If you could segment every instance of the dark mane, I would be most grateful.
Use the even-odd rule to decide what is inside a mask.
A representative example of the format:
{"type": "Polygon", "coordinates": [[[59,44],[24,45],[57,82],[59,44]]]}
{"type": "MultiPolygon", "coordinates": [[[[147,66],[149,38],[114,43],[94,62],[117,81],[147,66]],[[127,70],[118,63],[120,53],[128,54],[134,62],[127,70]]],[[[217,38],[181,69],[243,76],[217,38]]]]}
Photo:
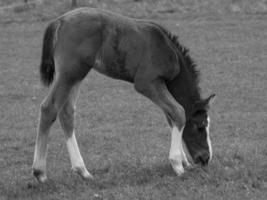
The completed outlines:
{"type": "Polygon", "coordinates": [[[198,84],[199,80],[199,71],[197,69],[196,63],[194,61],[191,57],[189,53],[189,49],[179,43],[178,38],[178,36],[174,35],[171,33],[167,31],[166,34],[168,37],[173,43],[179,51],[180,51],[184,58],[186,65],[194,77],[194,78],[198,84]]]}
{"type": "Polygon", "coordinates": [[[193,76],[193,77],[197,84],[199,83],[199,78],[200,74],[197,68],[196,64],[192,58],[191,57],[189,53],[189,49],[184,46],[179,42],[178,37],[177,35],[174,35],[169,31],[165,28],[160,25],[156,24],[154,25],[156,25],[162,30],[174,45],[177,49],[182,55],[187,68],[193,76]]]}

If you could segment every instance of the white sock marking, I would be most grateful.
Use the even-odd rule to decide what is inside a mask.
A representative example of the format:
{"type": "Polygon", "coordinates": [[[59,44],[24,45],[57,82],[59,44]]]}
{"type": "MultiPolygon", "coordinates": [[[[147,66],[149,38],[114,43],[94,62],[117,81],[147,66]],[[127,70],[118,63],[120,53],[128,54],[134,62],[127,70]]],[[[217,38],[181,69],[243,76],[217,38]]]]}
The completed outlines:
{"type": "Polygon", "coordinates": [[[37,169],[45,170],[46,162],[45,156],[43,157],[41,157],[40,152],[40,151],[37,146],[36,144],[35,148],[34,155],[33,167],[37,169]]]}
{"type": "Polygon", "coordinates": [[[182,142],[183,148],[185,155],[185,157],[188,158],[186,159],[190,161],[188,163],[184,163],[187,165],[185,166],[191,166],[190,162],[191,163],[193,163],[193,160],[190,154],[186,144],[183,139],[182,142]]]}
{"type": "Polygon", "coordinates": [[[172,130],[171,140],[171,144],[169,156],[170,161],[173,168],[175,172],[179,175],[181,175],[184,171],[184,169],[182,164],[184,161],[185,165],[190,165],[183,150],[183,142],[182,138],[183,128],[179,131],[177,127],[175,125],[172,130]]]}
{"type": "Polygon", "coordinates": [[[209,115],[207,119],[208,123],[208,124],[206,128],[207,136],[207,141],[209,148],[210,157],[209,162],[212,158],[212,149],[210,137],[209,131],[210,125],[210,120],[209,115]]]}
{"type": "Polygon", "coordinates": [[[36,141],[34,153],[34,157],[33,166],[34,169],[43,171],[45,174],[46,168],[46,161],[47,147],[48,139],[47,134],[38,134],[36,141]]]}
{"type": "Polygon", "coordinates": [[[80,152],[76,139],[74,132],[71,137],[67,139],[66,143],[67,145],[67,147],[70,157],[72,168],[82,167],[86,166],[84,164],[84,162],[80,153],[80,152]]]}
{"type": "Polygon", "coordinates": [[[93,177],[87,170],[84,163],[83,159],[80,153],[80,152],[75,135],[74,131],[72,135],[70,138],[68,138],[66,142],[68,151],[69,152],[72,168],[75,171],[84,178],[87,179],[92,179],[93,177]]]}

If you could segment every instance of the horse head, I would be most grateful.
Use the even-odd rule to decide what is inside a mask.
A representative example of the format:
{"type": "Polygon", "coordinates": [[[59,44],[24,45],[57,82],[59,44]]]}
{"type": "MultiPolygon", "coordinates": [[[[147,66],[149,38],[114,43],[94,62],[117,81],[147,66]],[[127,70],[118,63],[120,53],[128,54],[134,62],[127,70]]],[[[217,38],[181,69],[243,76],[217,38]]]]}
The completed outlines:
{"type": "Polygon", "coordinates": [[[212,157],[212,150],[209,132],[210,124],[210,119],[208,113],[210,106],[214,99],[215,95],[214,93],[207,98],[203,100],[198,101],[193,105],[192,110],[187,118],[186,123],[183,134],[183,139],[186,145],[188,152],[187,150],[188,157],[191,157],[194,163],[203,165],[203,166],[208,164],[212,157]]]}

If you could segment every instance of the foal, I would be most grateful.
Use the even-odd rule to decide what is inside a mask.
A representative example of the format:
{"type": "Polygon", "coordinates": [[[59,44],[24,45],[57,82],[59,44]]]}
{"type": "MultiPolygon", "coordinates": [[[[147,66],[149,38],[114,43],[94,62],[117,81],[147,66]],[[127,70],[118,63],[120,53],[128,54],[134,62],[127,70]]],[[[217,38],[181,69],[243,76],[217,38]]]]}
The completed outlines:
{"type": "Polygon", "coordinates": [[[209,123],[208,110],[210,101],[214,95],[202,100],[198,83],[198,73],[187,49],[178,43],[178,39],[161,26],[152,22],[128,18],[111,12],[88,8],[80,8],[67,13],[50,23],[45,32],[43,42],[42,60],[40,67],[41,80],[46,85],[52,85],[48,95],[41,104],[39,123],[34,155],[33,168],[33,175],[41,182],[47,181],[46,162],[47,146],[49,131],[51,126],[58,116],[65,135],[67,147],[72,165],[72,169],[78,172],[84,179],[93,178],[86,168],[78,147],[74,131],[74,119],[75,105],[79,87],[81,82],[92,68],[101,73],[113,78],[127,81],[133,84],[136,91],[150,99],[155,104],[162,109],[172,130],[169,160],[175,172],[180,176],[184,171],[183,163],[186,167],[190,165],[188,159],[195,163],[207,164],[211,158],[211,147],[209,135],[209,123]]]}

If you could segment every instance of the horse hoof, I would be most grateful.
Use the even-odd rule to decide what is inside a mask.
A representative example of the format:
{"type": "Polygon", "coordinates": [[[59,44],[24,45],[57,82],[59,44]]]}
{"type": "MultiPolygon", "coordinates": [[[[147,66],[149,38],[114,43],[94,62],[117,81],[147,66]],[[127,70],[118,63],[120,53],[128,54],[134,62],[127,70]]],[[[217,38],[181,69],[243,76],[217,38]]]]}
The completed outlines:
{"type": "Polygon", "coordinates": [[[175,173],[179,176],[181,176],[184,172],[184,168],[181,166],[173,166],[173,169],[175,173]]]}
{"type": "Polygon", "coordinates": [[[42,171],[37,169],[33,169],[33,174],[36,178],[38,181],[38,182],[43,183],[47,181],[47,177],[45,173],[42,171]]]}
{"type": "Polygon", "coordinates": [[[187,161],[183,161],[182,163],[185,168],[190,169],[193,167],[188,161],[186,162],[187,161]]]}
{"type": "Polygon", "coordinates": [[[186,166],[187,171],[188,170],[192,170],[194,167],[194,166],[190,164],[186,166]]]}
{"type": "Polygon", "coordinates": [[[181,176],[184,172],[184,168],[181,162],[179,165],[178,163],[172,160],[171,161],[171,165],[175,173],[179,176],[181,176]]]}
{"type": "Polygon", "coordinates": [[[88,172],[86,168],[76,167],[77,168],[73,168],[73,172],[74,171],[80,175],[84,180],[93,180],[94,179],[92,175],[88,172]]]}
{"type": "Polygon", "coordinates": [[[177,156],[169,159],[172,167],[175,173],[179,176],[181,176],[184,172],[183,162],[181,160],[183,159],[180,159],[180,156],[177,156]]]}

